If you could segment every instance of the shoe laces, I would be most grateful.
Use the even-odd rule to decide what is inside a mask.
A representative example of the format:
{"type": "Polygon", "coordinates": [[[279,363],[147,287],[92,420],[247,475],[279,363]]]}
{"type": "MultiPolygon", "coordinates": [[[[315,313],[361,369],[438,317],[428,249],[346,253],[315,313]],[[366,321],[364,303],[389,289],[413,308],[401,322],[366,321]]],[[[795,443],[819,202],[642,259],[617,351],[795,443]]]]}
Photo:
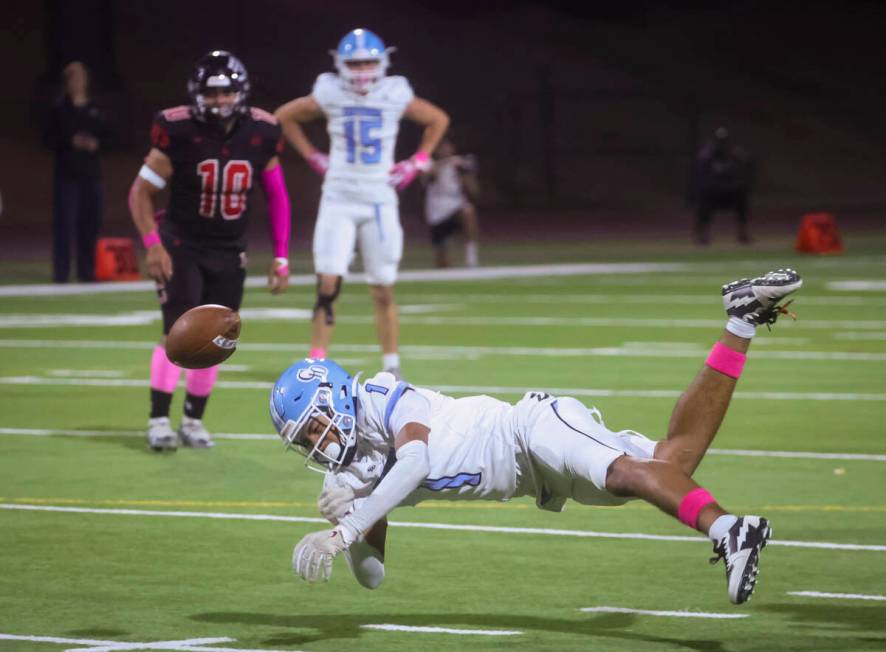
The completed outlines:
{"type": "Polygon", "coordinates": [[[783,314],[789,316],[793,321],[797,321],[797,315],[787,307],[793,302],[793,298],[782,305],[773,305],[768,309],[760,313],[761,323],[766,325],[767,329],[771,331],[771,325],[776,322],[779,316],[783,314]]]}

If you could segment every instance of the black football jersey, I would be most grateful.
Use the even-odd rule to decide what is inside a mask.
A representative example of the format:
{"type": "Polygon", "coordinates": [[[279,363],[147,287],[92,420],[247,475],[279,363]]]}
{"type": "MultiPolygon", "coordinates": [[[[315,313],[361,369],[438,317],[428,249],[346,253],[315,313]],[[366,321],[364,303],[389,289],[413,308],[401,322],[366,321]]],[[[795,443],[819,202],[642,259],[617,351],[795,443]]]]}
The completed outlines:
{"type": "Polygon", "coordinates": [[[225,135],[219,127],[193,119],[189,106],[185,105],[160,111],[155,118],[151,133],[152,146],[163,152],[171,159],[173,170],[170,186],[169,206],[159,226],[164,236],[182,240],[199,247],[244,250],[246,226],[252,193],[268,161],[283,150],[282,131],[274,115],[257,108],[249,108],[248,114],[239,116],[233,129],[225,135]]]}

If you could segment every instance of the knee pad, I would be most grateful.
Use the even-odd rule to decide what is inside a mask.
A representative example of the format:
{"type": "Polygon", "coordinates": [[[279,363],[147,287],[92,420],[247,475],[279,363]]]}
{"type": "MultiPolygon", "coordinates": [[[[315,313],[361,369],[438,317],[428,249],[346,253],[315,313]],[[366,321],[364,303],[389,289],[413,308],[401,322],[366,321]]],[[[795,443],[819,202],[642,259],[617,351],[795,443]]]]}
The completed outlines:
{"type": "Polygon", "coordinates": [[[325,323],[330,326],[334,324],[334,318],[333,303],[340,293],[342,282],[342,277],[337,277],[336,283],[333,292],[329,294],[325,294],[321,292],[319,278],[317,284],[317,299],[313,311],[314,316],[321,310],[325,313],[325,323]]]}

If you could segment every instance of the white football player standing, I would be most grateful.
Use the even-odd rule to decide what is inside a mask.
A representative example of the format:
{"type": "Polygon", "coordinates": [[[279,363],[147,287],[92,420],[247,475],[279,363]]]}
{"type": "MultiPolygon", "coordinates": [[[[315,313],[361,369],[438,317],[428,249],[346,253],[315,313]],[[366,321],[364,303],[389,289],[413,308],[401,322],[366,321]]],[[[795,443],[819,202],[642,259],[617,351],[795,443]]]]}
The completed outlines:
{"type": "Polygon", "coordinates": [[[357,243],[362,258],[374,306],[376,327],[383,354],[383,368],[399,377],[399,318],[393,290],[403,246],[397,192],[406,188],[420,172],[430,168],[430,156],[449,125],[448,115],[434,104],[415,96],[409,83],[403,76],[386,76],[391,48],[387,48],[379,37],[366,29],[354,29],[342,38],[336,50],[331,52],[338,74],[324,73],[317,78],[311,94],[285,103],[275,113],[289,142],[324,179],[313,243],[314,266],[317,277],[317,296],[312,322],[311,358],[325,358],[334,326],[334,305],[357,243]],[[394,153],[401,117],[425,126],[418,149],[409,159],[394,163],[394,153]],[[300,125],[326,117],[331,149],[329,156],[315,149],[300,125]]]}

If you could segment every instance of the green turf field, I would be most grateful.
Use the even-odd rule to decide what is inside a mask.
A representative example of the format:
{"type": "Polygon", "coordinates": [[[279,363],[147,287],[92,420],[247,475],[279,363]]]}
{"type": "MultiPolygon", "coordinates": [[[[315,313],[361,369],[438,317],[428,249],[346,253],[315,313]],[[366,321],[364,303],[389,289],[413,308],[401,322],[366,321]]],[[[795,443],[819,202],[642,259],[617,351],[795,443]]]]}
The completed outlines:
{"type": "MultiPolygon", "coordinates": [[[[455,394],[485,393],[516,401],[527,388],[573,395],[601,409],[608,425],[661,437],[677,396],[696,372],[724,323],[719,284],[789,264],[806,278],[794,307],[800,318],[759,334],[727,419],[696,478],[733,511],[767,515],[776,537],[763,554],[758,588],[750,604],[734,608],[726,597],[723,566],[709,567],[710,543],[642,503],[607,509],[569,505],[563,514],[540,512],[528,498],[506,503],[431,503],[391,514],[384,585],[372,593],[358,586],[340,559],[329,584],[308,586],[290,572],[291,547],[305,534],[320,527],[314,505],[321,481],[273,439],[267,412],[268,388],[289,362],[306,353],[313,288],[303,284],[276,298],[256,288],[247,291],[241,347],[224,367],[205,420],[218,439],[217,448],[156,455],[144,450],[148,360],[160,327],[151,291],[65,296],[0,296],[0,650],[424,650],[883,650],[886,644],[886,265],[881,241],[858,242],[845,257],[799,258],[785,246],[714,250],[700,255],[687,248],[596,244],[589,255],[573,244],[527,256],[528,247],[487,248],[485,259],[496,264],[649,261],[666,265],[649,271],[477,280],[403,282],[397,289],[402,311],[403,370],[408,380],[455,394]],[[880,290],[838,283],[872,280],[880,290]]],[[[341,299],[333,353],[346,367],[375,373],[380,365],[366,289],[351,283],[341,299]]]]}

